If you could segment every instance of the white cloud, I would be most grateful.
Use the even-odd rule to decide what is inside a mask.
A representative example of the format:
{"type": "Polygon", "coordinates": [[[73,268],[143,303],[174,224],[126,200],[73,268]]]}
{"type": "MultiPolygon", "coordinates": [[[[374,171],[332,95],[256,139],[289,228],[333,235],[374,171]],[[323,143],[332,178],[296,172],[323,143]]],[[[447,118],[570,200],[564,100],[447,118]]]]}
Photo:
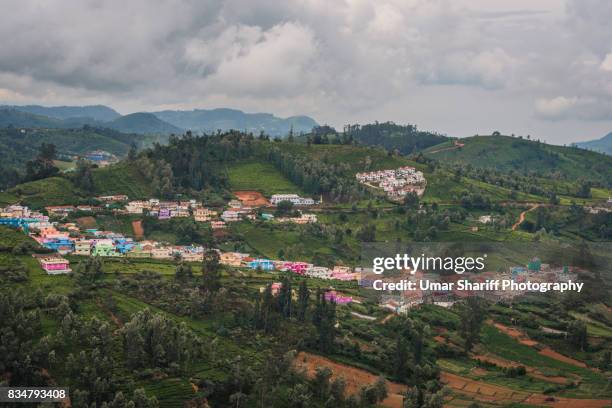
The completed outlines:
{"type": "Polygon", "coordinates": [[[608,72],[612,71],[612,53],[608,53],[603,60],[600,65],[600,69],[604,71],[608,71],[608,72]]]}
{"type": "Polygon", "coordinates": [[[579,102],[578,98],[572,97],[557,96],[553,98],[541,98],[536,101],[536,111],[541,117],[549,119],[560,119],[566,116],[572,108],[576,106],[579,102]]]}

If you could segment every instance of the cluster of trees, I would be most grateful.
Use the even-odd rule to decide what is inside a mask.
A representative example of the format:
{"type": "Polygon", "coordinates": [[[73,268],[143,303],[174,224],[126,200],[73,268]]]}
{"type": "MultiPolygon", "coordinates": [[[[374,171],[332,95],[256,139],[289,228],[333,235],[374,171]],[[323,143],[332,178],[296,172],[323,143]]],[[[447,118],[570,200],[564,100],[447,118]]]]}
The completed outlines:
{"type": "Polygon", "coordinates": [[[221,163],[251,156],[254,139],[253,135],[235,131],[211,135],[195,136],[189,131],[182,137],[171,137],[166,145],[155,144],[152,148],[143,152],[135,162],[143,175],[153,181],[159,196],[166,197],[173,192],[184,190],[202,190],[208,188],[218,189],[227,186],[227,178],[222,170],[221,163]]]}
{"type": "Polygon", "coordinates": [[[603,211],[595,214],[587,213],[583,207],[573,203],[569,208],[561,207],[554,207],[550,208],[544,207],[539,207],[532,212],[530,217],[520,224],[521,229],[534,233],[541,231],[558,235],[562,229],[570,228],[585,239],[592,240],[609,240],[612,236],[612,213],[603,211]]]}
{"type": "MultiPolygon", "coordinates": [[[[307,145],[316,144],[334,144],[347,145],[354,144],[355,141],[352,135],[346,132],[338,133],[335,128],[327,125],[321,125],[313,128],[310,134],[306,135],[306,141],[307,145]]],[[[290,141],[292,139],[287,139],[290,141]]]]}
{"type": "Polygon", "coordinates": [[[133,315],[131,319],[121,330],[126,365],[133,370],[152,369],[162,369],[176,374],[184,372],[189,369],[194,361],[203,355],[202,341],[183,323],[180,324],[164,315],[152,313],[148,308],[133,315]]]}
{"type": "Polygon", "coordinates": [[[277,148],[273,148],[269,151],[268,158],[283,174],[307,193],[316,195],[324,194],[330,199],[334,201],[356,201],[365,194],[353,177],[346,176],[350,173],[350,167],[347,163],[327,162],[309,157],[305,157],[287,152],[284,152],[277,148]]]}
{"type": "MultiPolygon", "coordinates": [[[[438,164],[452,173],[455,181],[459,182],[462,176],[509,189],[514,195],[518,192],[548,197],[554,194],[559,195],[561,194],[585,198],[590,198],[594,180],[599,180],[601,185],[601,180],[596,176],[593,180],[582,178],[571,177],[565,173],[558,171],[544,173],[532,168],[524,170],[514,169],[502,170],[491,168],[474,166],[470,163],[466,164],[454,162],[438,162],[438,164]]],[[[509,197],[515,200],[516,197],[509,197]]]]}
{"type": "Polygon", "coordinates": [[[115,360],[112,353],[113,335],[109,325],[94,318],[88,320],[79,317],[73,312],[70,300],[66,296],[49,295],[45,298],[41,292],[32,293],[1,291],[0,298],[0,371],[4,374],[2,384],[7,386],[36,387],[52,386],[54,380],[49,373],[61,371],[69,382],[62,385],[69,386],[72,406],[78,408],[89,408],[93,407],[108,408],[132,407],[139,408],[155,408],[159,405],[156,399],[147,397],[143,389],[135,389],[130,399],[118,390],[119,384],[112,372],[122,363],[115,360]],[[42,324],[40,316],[44,308],[46,316],[59,322],[57,332],[43,336],[42,324]]]}
{"type": "Polygon", "coordinates": [[[445,136],[434,132],[421,131],[417,129],[416,125],[409,124],[405,125],[398,125],[392,122],[376,122],[372,124],[361,125],[347,125],[344,129],[344,134],[362,144],[372,146],[381,146],[390,151],[396,150],[403,154],[410,154],[444,142],[449,139],[445,136]]]}
{"type": "Polygon", "coordinates": [[[460,324],[459,331],[464,341],[464,348],[466,352],[471,351],[475,345],[480,341],[480,332],[483,324],[486,318],[486,306],[482,298],[470,295],[460,307],[459,311],[460,319],[460,324]]]}
{"type": "Polygon", "coordinates": [[[22,292],[0,292],[0,340],[0,372],[5,374],[2,378],[8,378],[8,386],[43,386],[47,383],[40,374],[39,368],[45,363],[47,356],[35,341],[40,336],[41,328],[40,313],[22,292]]]}
{"type": "Polygon", "coordinates": [[[326,301],[324,292],[318,289],[316,294],[315,305],[312,317],[312,322],[317,330],[318,336],[317,345],[320,352],[327,353],[332,353],[335,345],[336,329],[336,304],[332,301],[326,301]]]}
{"type": "Polygon", "coordinates": [[[39,153],[35,159],[26,162],[26,172],[24,177],[24,181],[32,181],[54,176],[59,173],[59,169],[54,165],[53,161],[56,157],[57,152],[54,144],[48,143],[42,143],[40,147],[39,153]]]}

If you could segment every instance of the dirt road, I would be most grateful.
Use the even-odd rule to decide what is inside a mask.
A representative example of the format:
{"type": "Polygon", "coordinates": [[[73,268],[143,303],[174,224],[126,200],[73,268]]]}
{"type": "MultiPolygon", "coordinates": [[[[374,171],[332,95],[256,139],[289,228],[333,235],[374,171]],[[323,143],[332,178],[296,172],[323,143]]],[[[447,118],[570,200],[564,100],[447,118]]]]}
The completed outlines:
{"type": "Polygon", "coordinates": [[[541,206],[539,205],[541,204],[535,204],[530,208],[520,213],[518,221],[512,226],[512,231],[515,231],[525,219],[525,217],[526,213],[527,213],[541,206]]]}

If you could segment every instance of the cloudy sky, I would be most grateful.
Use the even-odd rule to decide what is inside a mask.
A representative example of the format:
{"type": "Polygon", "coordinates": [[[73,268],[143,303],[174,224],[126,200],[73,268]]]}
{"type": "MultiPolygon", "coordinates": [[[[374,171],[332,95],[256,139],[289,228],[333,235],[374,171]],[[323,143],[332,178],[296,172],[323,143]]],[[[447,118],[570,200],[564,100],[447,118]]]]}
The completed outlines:
{"type": "Polygon", "coordinates": [[[606,0],[284,0],[100,1],[4,0],[0,18],[0,104],[108,104],[124,114],[143,110],[233,107],[252,112],[270,112],[283,116],[304,114],[341,128],[344,123],[364,123],[375,120],[416,123],[419,127],[461,137],[494,131],[527,135],[559,144],[601,137],[612,129],[612,2],[606,0]]]}

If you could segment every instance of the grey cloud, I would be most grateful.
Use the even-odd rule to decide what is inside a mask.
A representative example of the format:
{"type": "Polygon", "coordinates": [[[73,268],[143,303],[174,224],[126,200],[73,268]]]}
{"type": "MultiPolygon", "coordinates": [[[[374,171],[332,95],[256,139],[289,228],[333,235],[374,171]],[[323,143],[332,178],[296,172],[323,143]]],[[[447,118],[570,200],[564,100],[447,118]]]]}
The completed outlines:
{"type": "MultiPolygon", "coordinates": [[[[535,120],[539,129],[546,129],[546,124],[566,119],[583,121],[608,120],[601,110],[612,98],[612,30],[607,27],[612,15],[612,5],[606,1],[582,0],[533,2],[520,0],[493,2],[482,0],[408,0],[274,1],[270,0],[146,1],[9,1],[2,4],[9,12],[0,14],[0,43],[0,102],[78,103],[87,102],[108,103],[123,110],[227,106],[283,114],[311,114],[321,121],[338,125],[375,111],[391,120],[420,122],[418,114],[400,109],[381,109],[396,103],[434,102],[432,109],[466,109],[463,104],[441,108],[431,98],[440,98],[442,88],[452,91],[454,101],[461,92],[468,98],[476,92],[487,92],[487,101],[532,107],[532,117],[523,119],[525,124],[535,120]]],[[[500,128],[517,120],[499,116],[500,128]]],[[[440,128],[453,129],[453,123],[444,123],[440,128]]],[[[472,105],[484,102],[468,100],[472,105]]],[[[465,129],[457,124],[457,133],[465,129]]]]}

